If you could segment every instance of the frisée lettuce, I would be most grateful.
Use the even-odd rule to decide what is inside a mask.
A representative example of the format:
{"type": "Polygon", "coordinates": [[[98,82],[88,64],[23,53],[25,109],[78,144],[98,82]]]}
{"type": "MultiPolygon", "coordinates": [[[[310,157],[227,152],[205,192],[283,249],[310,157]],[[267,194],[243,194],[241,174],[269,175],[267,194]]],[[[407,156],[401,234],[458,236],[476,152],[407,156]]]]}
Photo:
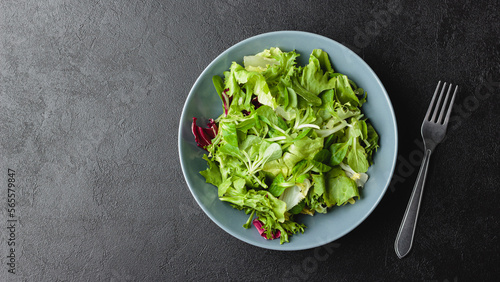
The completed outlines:
{"type": "Polygon", "coordinates": [[[335,71],[327,53],[317,48],[310,54],[308,64],[304,66],[297,66],[297,59],[300,55],[294,51],[285,52],[277,48],[270,48],[252,56],[244,56],[243,65],[233,62],[223,76],[213,76],[213,83],[222,103],[223,113],[214,120],[210,119],[206,128],[198,126],[194,117],[192,129],[197,145],[206,150],[203,158],[208,164],[207,169],[200,172],[210,184],[216,186],[219,199],[248,214],[249,218],[242,226],[248,229],[253,224],[265,239],[280,238],[280,243],[289,242],[291,235],[304,232],[305,226],[296,221],[298,214],[328,213],[332,207],[355,203],[360,197],[359,189],[368,179],[367,170],[373,163],[373,155],[379,146],[377,132],[361,112],[362,105],[366,102],[367,94],[345,75],[335,71]]]}

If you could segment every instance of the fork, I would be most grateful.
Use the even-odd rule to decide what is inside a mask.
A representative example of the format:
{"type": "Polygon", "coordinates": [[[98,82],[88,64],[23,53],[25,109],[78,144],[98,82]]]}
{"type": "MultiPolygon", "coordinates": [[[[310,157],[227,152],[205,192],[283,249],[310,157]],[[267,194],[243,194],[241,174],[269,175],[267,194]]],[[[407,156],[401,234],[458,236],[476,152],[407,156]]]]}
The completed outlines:
{"type": "Polygon", "coordinates": [[[421,165],[411,196],[395,241],[395,252],[400,259],[408,254],[412,246],[418,215],[424,187],[429,161],[431,154],[435,148],[445,137],[450,115],[458,88],[456,85],[450,104],[446,105],[453,86],[450,84],[443,103],[441,104],[446,88],[446,83],[445,81],[437,99],[437,103],[434,105],[437,96],[441,85],[441,81],[439,81],[422,124],[421,133],[424,143],[424,154],[421,165]]]}

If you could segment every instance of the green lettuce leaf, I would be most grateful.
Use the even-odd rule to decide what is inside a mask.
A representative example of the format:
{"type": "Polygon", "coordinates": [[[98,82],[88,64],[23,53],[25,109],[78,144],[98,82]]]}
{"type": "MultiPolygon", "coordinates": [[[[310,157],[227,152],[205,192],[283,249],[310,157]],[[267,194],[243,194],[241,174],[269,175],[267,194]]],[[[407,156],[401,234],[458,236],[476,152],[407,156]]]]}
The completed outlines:
{"type": "Polygon", "coordinates": [[[343,104],[349,103],[350,105],[355,106],[359,106],[360,102],[353,90],[351,86],[347,77],[348,76],[342,75],[340,75],[336,77],[336,94],[339,101],[343,104]]]}
{"type": "Polygon", "coordinates": [[[333,73],[329,59],[327,53],[319,49],[315,49],[310,56],[309,60],[309,64],[303,68],[302,76],[300,78],[300,86],[308,90],[312,95],[318,96],[321,92],[325,90],[332,89],[335,85],[335,80],[330,78],[330,74],[333,73]]]}
{"type": "Polygon", "coordinates": [[[338,166],[330,171],[327,175],[326,180],[326,188],[324,196],[324,200],[328,207],[335,205],[340,206],[345,204],[351,199],[355,197],[359,197],[358,187],[355,182],[355,181],[346,176],[345,172],[338,166]]]}
{"type": "Polygon", "coordinates": [[[233,204],[242,208],[250,208],[260,213],[264,213],[272,217],[272,219],[278,222],[284,222],[285,220],[286,203],[278,199],[271,194],[267,191],[261,190],[257,191],[252,189],[245,192],[238,191],[235,189],[228,189],[224,196],[219,199],[223,201],[229,202],[233,204]]]}
{"type": "Polygon", "coordinates": [[[204,154],[202,159],[206,160],[209,166],[210,167],[205,170],[200,172],[201,175],[205,177],[207,183],[209,183],[215,186],[219,186],[222,182],[222,177],[218,164],[214,161],[208,158],[209,157],[205,154],[204,154]]]}

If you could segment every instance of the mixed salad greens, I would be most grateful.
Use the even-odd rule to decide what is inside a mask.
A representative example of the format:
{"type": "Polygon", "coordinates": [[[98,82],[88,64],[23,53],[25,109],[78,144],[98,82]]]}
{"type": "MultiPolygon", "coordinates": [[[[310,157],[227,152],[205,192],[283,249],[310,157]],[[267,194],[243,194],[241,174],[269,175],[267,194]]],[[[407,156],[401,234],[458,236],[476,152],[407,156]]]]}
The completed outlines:
{"type": "Polygon", "coordinates": [[[210,119],[206,127],[199,127],[193,117],[192,130],[197,144],[208,152],[202,157],[208,162],[208,168],[200,172],[208,182],[218,187],[218,196],[221,201],[229,202],[234,208],[243,211],[250,216],[243,227],[248,228],[253,224],[264,238],[271,239],[280,238],[280,243],[289,242],[289,236],[304,231],[305,225],[294,221],[297,214],[327,213],[330,207],[351,203],[360,198],[359,188],[368,180],[367,170],[373,162],[373,154],[378,148],[378,134],[361,112],[361,107],[366,101],[366,93],[345,75],[335,72],[330,61],[328,54],[320,49],[314,49],[306,66],[298,66],[296,60],[299,54],[294,51],[285,52],[277,48],[271,48],[252,56],[245,56],[243,66],[233,61],[229,70],[224,73],[224,78],[214,75],[213,82],[216,90],[222,101],[223,114],[215,120],[210,119]]]}

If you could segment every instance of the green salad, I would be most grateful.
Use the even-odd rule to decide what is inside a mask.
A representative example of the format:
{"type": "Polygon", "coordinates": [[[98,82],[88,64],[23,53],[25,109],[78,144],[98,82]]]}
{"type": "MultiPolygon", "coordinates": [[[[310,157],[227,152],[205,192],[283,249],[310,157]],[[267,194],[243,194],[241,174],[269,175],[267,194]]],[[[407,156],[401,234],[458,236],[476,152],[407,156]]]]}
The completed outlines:
{"type": "Polygon", "coordinates": [[[361,112],[361,106],[366,102],[367,94],[345,75],[335,72],[327,52],[316,49],[310,54],[308,64],[304,66],[297,65],[297,59],[300,55],[294,51],[285,52],[277,48],[270,48],[252,56],[245,56],[243,65],[233,62],[229,70],[224,72],[223,77],[214,75],[213,80],[216,91],[220,97],[223,113],[215,119],[210,119],[206,127],[199,127],[193,117],[192,129],[197,145],[206,150],[204,157],[209,167],[200,173],[206,178],[206,182],[217,186],[219,199],[248,214],[248,220],[242,223],[244,228],[250,228],[253,224],[265,239],[280,239],[280,244],[288,242],[292,234],[303,233],[306,226],[296,221],[297,215],[333,212],[332,207],[353,204],[360,199],[359,190],[368,179],[367,170],[373,162],[373,154],[378,148],[378,134],[361,112]]]}

